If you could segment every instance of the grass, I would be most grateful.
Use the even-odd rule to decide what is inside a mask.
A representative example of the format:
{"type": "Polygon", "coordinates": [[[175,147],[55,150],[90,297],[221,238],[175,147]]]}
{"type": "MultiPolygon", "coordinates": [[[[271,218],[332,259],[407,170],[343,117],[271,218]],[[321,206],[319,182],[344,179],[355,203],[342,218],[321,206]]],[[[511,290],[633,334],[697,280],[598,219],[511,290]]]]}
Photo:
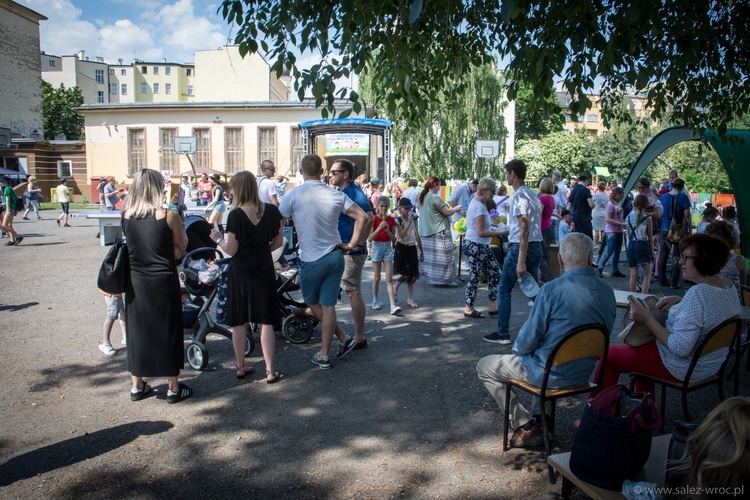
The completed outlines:
{"type": "MultiPolygon", "coordinates": [[[[92,210],[99,209],[99,204],[87,203],[77,203],[71,202],[69,206],[70,209],[85,209],[92,210]]],[[[60,204],[56,202],[43,202],[39,204],[41,210],[60,210],[60,204]]]]}

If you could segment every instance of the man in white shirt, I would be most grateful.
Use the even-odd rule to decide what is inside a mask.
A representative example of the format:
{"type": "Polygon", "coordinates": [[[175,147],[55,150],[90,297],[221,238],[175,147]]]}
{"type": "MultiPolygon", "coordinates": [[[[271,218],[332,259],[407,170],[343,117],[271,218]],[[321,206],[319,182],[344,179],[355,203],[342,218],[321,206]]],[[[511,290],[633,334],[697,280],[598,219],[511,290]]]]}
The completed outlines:
{"type": "Polygon", "coordinates": [[[338,229],[339,214],[343,213],[355,220],[351,242],[362,241],[368,218],[364,211],[342,192],[328,186],[320,180],[323,173],[322,162],[318,155],[307,155],[302,159],[300,169],[305,181],[285,195],[279,208],[282,216],[293,219],[297,231],[300,249],[300,271],[299,278],[303,298],[317,318],[321,318],[321,350],[312,357],[311,361],[322,369],[331,368],[328,355],[335,332],[344,348],[338,357],[342,356],[355,347],[356,341],[336,329],[337,323],[335,307],[338,300],[339,288],[344,270],[344,258],[342,252],[358,251],[362,245],[342,244],[338,229]]]}
{"type": "MultiPolygon", "coordinates": [[[[555,202],[555,211],[558,215],[562,214],[562,211],[567,209],[567,185],[562,180],[562,175],[560,171],[556,170],[552,172],[552,179],[558,189],[554,196],[555,202]]],[[[559,229],[559,222],[557,218],[553,217],[552,219],[555,237],[557,240],[559,229]]]]}
{"type": "Polygon", "coordinates": [[[402,194],[402,198],[405,197],[409,199],[414,207],[417,207],[417,202],[419,194],[418,185],[418,181],[415,179],[409,179],[408,183],[408,187],[402,194]]]}
{"type": "Polygon", "coordinates": [[[272,179],[275,174],[276,170],[274,163],[269,160],[264,160],[261,164],[261,176],[257,178],[259,200],[264,203],[270,203],[278,207],[279,203],[277,196],[275,181],[272,179]]]}
{"type": "Polygon", "coordinates": [[[541,222],[542,206],[538,196],[525,185],[526,165],[522,160],[515,159],[504,165],[507,181],[515,190],[511,199],[508,218],[509,232],[509,244],[500,279],[498,302],[498,321],[497,332],[484,336],[485,341],[507,345],[511,344],[509,328],[511,301],[511,293],[518,278],[530,274],[533,279],[537,281],[539,266],[542,256],[542,241],[541,222]]]}

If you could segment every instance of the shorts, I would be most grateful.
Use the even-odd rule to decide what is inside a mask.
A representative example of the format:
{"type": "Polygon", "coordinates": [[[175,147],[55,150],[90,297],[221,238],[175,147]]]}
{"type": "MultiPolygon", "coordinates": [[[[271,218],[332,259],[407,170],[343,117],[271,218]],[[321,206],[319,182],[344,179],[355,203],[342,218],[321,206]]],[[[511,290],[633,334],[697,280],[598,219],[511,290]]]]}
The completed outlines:
{"type": "Polygon", "coordinates": [[[64,214],[69,214],[69,202],[61,202],[61,208],[64,214]]]}
{"type": "Polygon", "coordinates": [[[214,212],[218,213],[222,213],[226,212],[227,208],[226,203],[223,201],[219,201],[214,205],[213,210],[214,212]]]}
{"type": "Polygon", "coordinates": [[[18,215],[18,211],[16,210],[11,209],[7,209],[6,213],[8,214],[6,215],[14,216],[18,215]]]}
{"type": "Polygon", "coordinates": [[[362,271],[367,258],[367,254],[363,253],[362,254],[350,255],[344,255],[345,266],[340,287],[347,292],[357,292],[361,290],[362,271]]]}
{"type": "Polygon", "coordinates": [[[650,244],[647,241],[631,240],[628,245],[627,252],[628,262],[628,266],[632,268],[641,265],[651,264],[653,260],[650,244]]]}
{"type": "Polygon", "coordinates": [[[303,300],[309,305],[335,306],[338,301],[338,295],[341,281],[344,271],[344,259],[341,250],[337,248],[328,254],[313,262],[300,261],[299,282],[302,290],[303,300]]]}
{"type": "Polygon", "coordinates": [[[124,306],[123,299],[117,295],[106,296],[105,298],[107,305],[107,319],[112,320],[118,319],[118,317],[124,316],[124,306]]]}
{"type": "Polygon", "coordinates": [[[394,257],[393,250],[393,246],[390,241],[386,242],[372,241],[372,249],[371,258],[372,262],[393,261],[394,257]]]}

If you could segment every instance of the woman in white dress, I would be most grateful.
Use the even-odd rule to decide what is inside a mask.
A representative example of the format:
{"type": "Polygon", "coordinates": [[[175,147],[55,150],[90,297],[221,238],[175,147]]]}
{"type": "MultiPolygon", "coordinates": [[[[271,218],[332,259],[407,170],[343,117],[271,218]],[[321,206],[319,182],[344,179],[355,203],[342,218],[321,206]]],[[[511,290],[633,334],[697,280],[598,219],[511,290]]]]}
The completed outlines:
{"type": "Polygon", "coordinates": [[[605,237],[606,221],[606,210],[609,200],[609,195],[605,192],[606,188],[605,182],[600,181],[597,186],[597,192],[592,196],[594,203],[592,218],[592,224],[595,248],[599,245],[597,260],[604,250],[605,237]]]}

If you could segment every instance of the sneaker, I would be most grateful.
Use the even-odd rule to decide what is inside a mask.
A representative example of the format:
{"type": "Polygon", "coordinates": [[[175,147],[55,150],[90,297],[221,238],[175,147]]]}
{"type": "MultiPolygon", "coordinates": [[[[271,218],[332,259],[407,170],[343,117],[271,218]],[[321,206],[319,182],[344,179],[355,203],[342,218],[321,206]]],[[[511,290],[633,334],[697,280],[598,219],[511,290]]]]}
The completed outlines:
{"type": "Polygon", "coordinates": [[[22,217],[23,220],[31,220],[27,217],[22,217]]]}
{"type": "Polygon", "coordinates": [[[371,306],[373,310],[380,310],[383,308],[377,299],[373,299],[372,304],[372,306],[371,306]]]}
{"type": "Polygon", "coordinates": [[[60,226],[60,220],[58,219],[55,221],[58,226],[60,226]]]}
{"type": "Polygon", "coordinates": [[[509,334],[500,335],[495,332],[484,336],[483,339],[488,342],[501,344],[502,345],[510,345],[511,343],[509,334]]]}
{"type": "Polygon", "coordinates": [[[9,241],[4,244],[6,246],[11,246],[15,245],[15,241],[9,241]]]}
{"type": "Polygon", "coordinates": [[[328,359],[323,359],[319,358],[318,353],[317,353],[311,358],[311,362],[317,365],[322,369],[326,370],[331,368],[331,365],[328,359]]]}
{"type": "Polygon", "coordinates": [[[597,268],[597,273],[599,277],[603,277],[603,269],[601,268],[597,268]]]}
{"type": "Polygon", "coordinates": [[[18,245],[23,241],[24,237],[22,236],[18,236],[13,244],[18,245]]]}
{"type": "Polygon", "coordinates": [[[337,358],[341,358],[356,347],[357,341],[351,338],[344,343],[338,342],[338,349],[336,355],[337,358]]]}
{"type": "Polygon", "coordinates": [[[616,278],[622,278],[627,276],[618,270],[611,274],[611,277],[616,278]]]}
{"type": "Polygon", "coordinates": [[[66,223],[65,225],[64,223],[64,227],[72,227],[72,226],[66,223]]]}
{"type": "Polygon", "coordinates": [[[511,448],[518,448],[536,446],[544,443],[544,436],[542,426],[535,425],[531,430],[526,430],[521,427],[517,429],[512,433],[509,433],[508,443],[511,448]]]}
{"type": "Polygon", "coordinates": [[[391,315],[395,315],[401,312],[402,312],[402,310],[399,306],[394,303],[391,303],[390,309],[390,313],[391,315]]]}
{"type": "Polygon", "coordinates": [[[103,343],[99,343],[98,347],[100,351],[109,356],[113,356],[116,354],[116,350],[112,346],[110,341],[108,341],[103,343]]]}
{"type": "Polygon", "coordinates": [[[364,339],[366,340],[356,342],[356,343],[352,348],[352,350],[356,350],[363,349],[368,347],[367,339],[364,339]]]}

